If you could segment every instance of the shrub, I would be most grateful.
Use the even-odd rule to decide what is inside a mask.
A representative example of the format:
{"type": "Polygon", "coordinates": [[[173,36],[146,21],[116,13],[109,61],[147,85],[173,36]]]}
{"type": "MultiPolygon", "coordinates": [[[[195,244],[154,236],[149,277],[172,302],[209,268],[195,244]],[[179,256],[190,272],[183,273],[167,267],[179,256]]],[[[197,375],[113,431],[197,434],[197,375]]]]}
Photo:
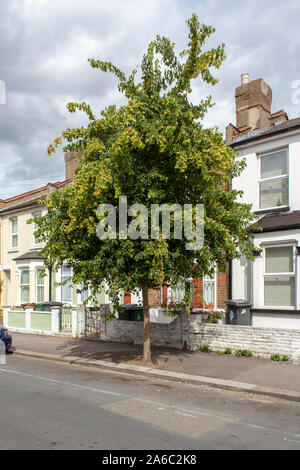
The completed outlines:
{"type": "Polygon", "coordinates": [[[217,321],[223,319],[222,314],[218,313],[208,313],[207,318],[206,318],[202,321],[205,323],[213,323],[215,324],[219,322],[217,321]]]}
{"type": "Polygon", "coordinates": [[[289,356],[283,355],[285,356],[282,356],[281,360],[285,362],[288,362],[290,360],[289,356]]]}
{"type": "Polygon", "coordinates": [[[206,345],[204,345],[200,347],[200,351],[203,352],[207,353],[211,351],[210,350],[208,346],[206,345]]]}
{"type": "Polygon", "coordinates": [[[231,348],[226,348],[225,350],[217,352],[219,353],[217,354],[224,355],[231,354],[232,352],[231,348]]]}
{"type": "Polygon", "coordinates": [[[280,355],[276,353],[276,354],[271,355],[271,360],[276,361],[280,361],[280,355]]]}
{"type": "Polygon", "coordinates": [[[242,349],[235,351],[235,356],[238,357],[251,357],[252,355],[252,351],[248,350],[240,350],[242,349]]]}

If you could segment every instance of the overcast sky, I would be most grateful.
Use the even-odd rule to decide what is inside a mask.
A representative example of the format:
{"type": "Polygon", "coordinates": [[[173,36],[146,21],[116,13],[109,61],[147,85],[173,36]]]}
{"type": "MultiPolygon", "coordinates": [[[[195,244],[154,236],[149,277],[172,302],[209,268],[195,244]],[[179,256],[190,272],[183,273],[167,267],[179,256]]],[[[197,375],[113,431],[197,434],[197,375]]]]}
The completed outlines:
{"type": "Polygon", "coordinates": [[[113,104],[120,105],[123,101],[116,88],[116,81],[112,76],[90,68],[87,59],[91,57],[111,61],[125,72],[129,72],[139,63],[148,43],[158,34],[165,35],[175,42],[179,51],[186,46],[187,34],[186,21],[194,11],[203,23],[213,25],[217,31],[207,44],[209,47],[225,42],[227,58],[222,67],[216,74],[220,82],[214,87],[204,87],[200,79],[194,82],[193,101],[197,101],[208,94],[212,94],[215,106],[207,115],[205,126],[218,125],[222,133],[229,121],[235,123],[234,102],[234,88],[240,84],[240,74],[247,71],[252,79],[263,77],[273,90],[272,112],[284,108],[291,119],[300,116],[300,105],[292,102],[292,82],[300,79],[299,53],[300,49],[299,21],[300,17],[300,0],[247,1],[199,0],[0,0],[0,79],[6,83],[6,105],[0,103],[0,198],[6,198],[36,188],[44,184],[64,179],[64,164],[62,151],[49,158],[46,153],[47,146],[64,128],[85,124],[84,116],[68,114],[65,104],[70,101],[85,101],[91,104],[97,115],[106,105],[113,104]]]}

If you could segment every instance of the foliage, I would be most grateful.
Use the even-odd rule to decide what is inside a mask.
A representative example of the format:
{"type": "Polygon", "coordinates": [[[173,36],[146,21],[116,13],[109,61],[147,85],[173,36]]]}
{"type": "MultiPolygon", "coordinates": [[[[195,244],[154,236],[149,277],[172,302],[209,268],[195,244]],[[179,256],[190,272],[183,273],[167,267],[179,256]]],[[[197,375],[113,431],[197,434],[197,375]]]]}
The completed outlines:
{"type": "MultiPolygon", "coordinates": [[[[42,253],[46,265],[53,265],[53,270],[66,260],[73,269],[73,282],[89,288],[95,296],[105,280],[116,310],[121,290],[159,288],[160,282],[176,284],[184,278],[199,278],[205,274],[212,275],[212,264],[225,271],[227,258],[237,258],[243,253],[252,260],[254,247],[248,227],[256,219],[251,213],[251,207],[238,201],[241,192],[227,190],[232,179],[241,173],[245,165],[245,161],[237,161],[234,151],[225,145],[221,133],[215,128],[204,128],[202,121],[212,102],[210,96],[193,105],[189,100],[193,80],[200,78],[207,84],[215,85],[217,81],[210,69],[220,67],[225,57],[223,44],[208,50],[203,50],[205,41],[214,32],[214,28],[200,23],[195,13],[188,21],[189,39],[187,49],[176,55],[174,44],[169,39],[159,36],[149,44],[140,67],[140,81],[136,80],[137,69],[127,76],[110,62],[89,59],[91,68],[112,73],[119,79],[118,89],[127,97],[127,103],[122,107],[107,106],[97,118],[87,103],[69,103],[67,107],[70,113],[84,111],[90,120],[86,128],[67,128],[61,135],[67,142],[64,151],[82,151],[81,164],[71,185],[50,195],[47,201],[48,214],[35,220],[38,226],[36,233],[45,243],[42,253]],[[111,203],[119,215],[119,199],[123,195],[127,195],[128,206],[142,202],[150,212],[151,204],[203,204],[205,208],[205,237],[203,247],[196,251],[184,249],[186,240],[164,239],[160,231],[158,239],[126,238],[100,240],[96,235],[96,228],[99,221],[96,211],[100,203],[111,203]]],[[[48,150],[51,155],[60,141],[60,136],[48,150]]],[[[128,216],[128,221],[134,220],[134,216],[128,216]]]]}
{"type": "Polygon", "coordinates": [[[248,350],[242,350],[240,349],[236,351],[235,354],[236,357],[251,357],[252,355],[252,351],[248,350]]]}
{"type": "Polygon", "coordinates": [[[215,312],[212,313],[208,313],[206,318],[203,319],[203,322],[206,323],[210,323],[215,324],[219,322],[217,321],[223,319],[222,314],[215,312]]]}
{"type": "Polygon", "coordinates": [[[232,349],[228,347],[229,348],[224,349],[226,350],[220,351],[217,353],[220,355],[230,355],[232,353],[232,349]]]}
{"type": "Polygon", "coordinates": [[[288,362],[290,360],[289,356],[285,355],[284,354],[281,358],[280,354],[276,353],[272,355],[271,356],[271,360],[279,362],[279,361],[288,362]]]}
{"type": "Polygon", "coordinates": [[[210,352],[210,350],[208,346],[206,345],[204,345],[199,348],[200,352],[202,352],[206,353],[210,352]]]}
{"type": "Polygon", "coordinates": [[[280,359],[280,354],[276,353],[276,354],[271,355],[271,360],[276,361],[278,361],[279,362],[281,358],[280,359]]]}

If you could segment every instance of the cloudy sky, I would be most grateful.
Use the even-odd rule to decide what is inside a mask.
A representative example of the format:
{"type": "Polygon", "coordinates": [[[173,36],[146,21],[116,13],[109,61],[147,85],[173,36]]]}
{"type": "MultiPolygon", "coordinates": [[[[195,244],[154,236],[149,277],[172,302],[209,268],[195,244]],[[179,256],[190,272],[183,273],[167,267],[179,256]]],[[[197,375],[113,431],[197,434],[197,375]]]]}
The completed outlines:
{"type": "Polygon", "coordinates": [[[300,78],[299,54],[300,48],[299,20],[300,16],[300,0],[249,0],[245,2],[233,0],[123,0],[0,0],[0,80],[6,84],[6,104],[0,104],[0,198],[6,198],[36,188],[44,184],[64,179],[64,164],[62,151],[49,158],[46,153],[47,146],[64,128],[85,124],[84,116],[68,114],[65,104],[70,101],[85,101],[91,104],[96,114],[108,104],[122,104],[123,99],[116,89],[116,82],[112,76],[91,69],[87,61],[89,57],[112,61],[125,72],[130,72],[139,63],[148,43],[158,34],[165,35],[174,41],[179,51],[186,46],[187,32],[186,21],[194,11],[202,22],[213,25],[217,31],[207,44],[210,48],[222,42],[226,44],[227,59],[216,75],[220,82],[213,88],[204,87],[200,80],[194,81],[193,102],[211,93],[216,104],[206,117],[205,125],[218,125],[222,133],[229,121],[235,122],[234,107],[234,89],[240,82],[240,74],[247,71],[251,78],[264,78],[273,90],[273,112],[284,108],[291,119],[300,116],[300,105],[292,102],[292,83],[300,78]]]}

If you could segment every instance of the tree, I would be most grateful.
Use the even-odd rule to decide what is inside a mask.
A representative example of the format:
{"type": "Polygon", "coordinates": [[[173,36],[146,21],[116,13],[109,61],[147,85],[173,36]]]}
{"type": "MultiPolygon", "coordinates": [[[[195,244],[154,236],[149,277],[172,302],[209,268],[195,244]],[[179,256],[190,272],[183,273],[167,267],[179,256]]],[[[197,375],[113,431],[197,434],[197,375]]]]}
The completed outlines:
{"type": "MultiPolygon", "coordinates": [[[[149,45],[140,66],[141,78],[137,81],[135,69],[128,77],[110,62],[88,59],[93,68],[112,73],[119,79],[118,89],[127,97],[127,103],[122,107],[108,106],[97,119],[87,103],[70,103],[66,106],[71,113],[81,109],[89,116],[89,123],[86,128],[66,129],[61,136],[69,142],[63,149],[82,152],[81,164],[71,185],[51,195],[47,200],[48,214],[36,221],[39,226],[37,234],[43,238],[45,245],[42,251],[46,264],[54,261],[56,266],[67,260],[73,270],[73,282],[89,286],[94,295],[105,280],[115,301],[120,290],[142,289],[144,317],[144,362],[151,362],[149,307],[149,288],[157,288],[161,282],[175,284],[188,277],[197,278],[212,272],[212,263],[224,271],[228,258],[239,257],[241,252],[251,258],[253,247],[247,228],[254,219],[249,206],[238,202],[239,191],[227,191],[231,180],[244,169],[244,162],[238,162],[232,149],[225,145],[221,133],[215,128],[204,128],[201,122],[211,104],[211,96],[194,105],[189,101],[192,81],[200,77],[206,83],[213,85],[217,83],[210,70],[220,67],[225,57],[223,45],[203,52],[204,41],[214,32],[213,27],[199,24],[198,17],[194,14],[188,21],[189,39],[187,49],[176,55],[175,44],[165,37],[158,36],[149,45]],[[145,224],[137,223],[138,211],[131,212],[129,207],[135,203],[143,204],[150,213],[152,205],[193,205],[191,226],[196,224],[196,204],[204,204],[204,245],[194,250],[186,250],[186,240],[173,237],[165,238],[160,227],[156,239],[147,239],[142,235],[151,231],[150,220],[145,224]],[[107,213],[97,214],[98,204],[111,204],[119,216],[119,196],[127,196],[127,217],[136,227],[136,237],[123,237],[99,239],[96,234],[97,225],[107,213]]],[[[60,143],[59,137],[47,151],[50,155],[60,143]]],[[[176,226],[176,216],[171,214],[171,226],[176,226]]]]}

